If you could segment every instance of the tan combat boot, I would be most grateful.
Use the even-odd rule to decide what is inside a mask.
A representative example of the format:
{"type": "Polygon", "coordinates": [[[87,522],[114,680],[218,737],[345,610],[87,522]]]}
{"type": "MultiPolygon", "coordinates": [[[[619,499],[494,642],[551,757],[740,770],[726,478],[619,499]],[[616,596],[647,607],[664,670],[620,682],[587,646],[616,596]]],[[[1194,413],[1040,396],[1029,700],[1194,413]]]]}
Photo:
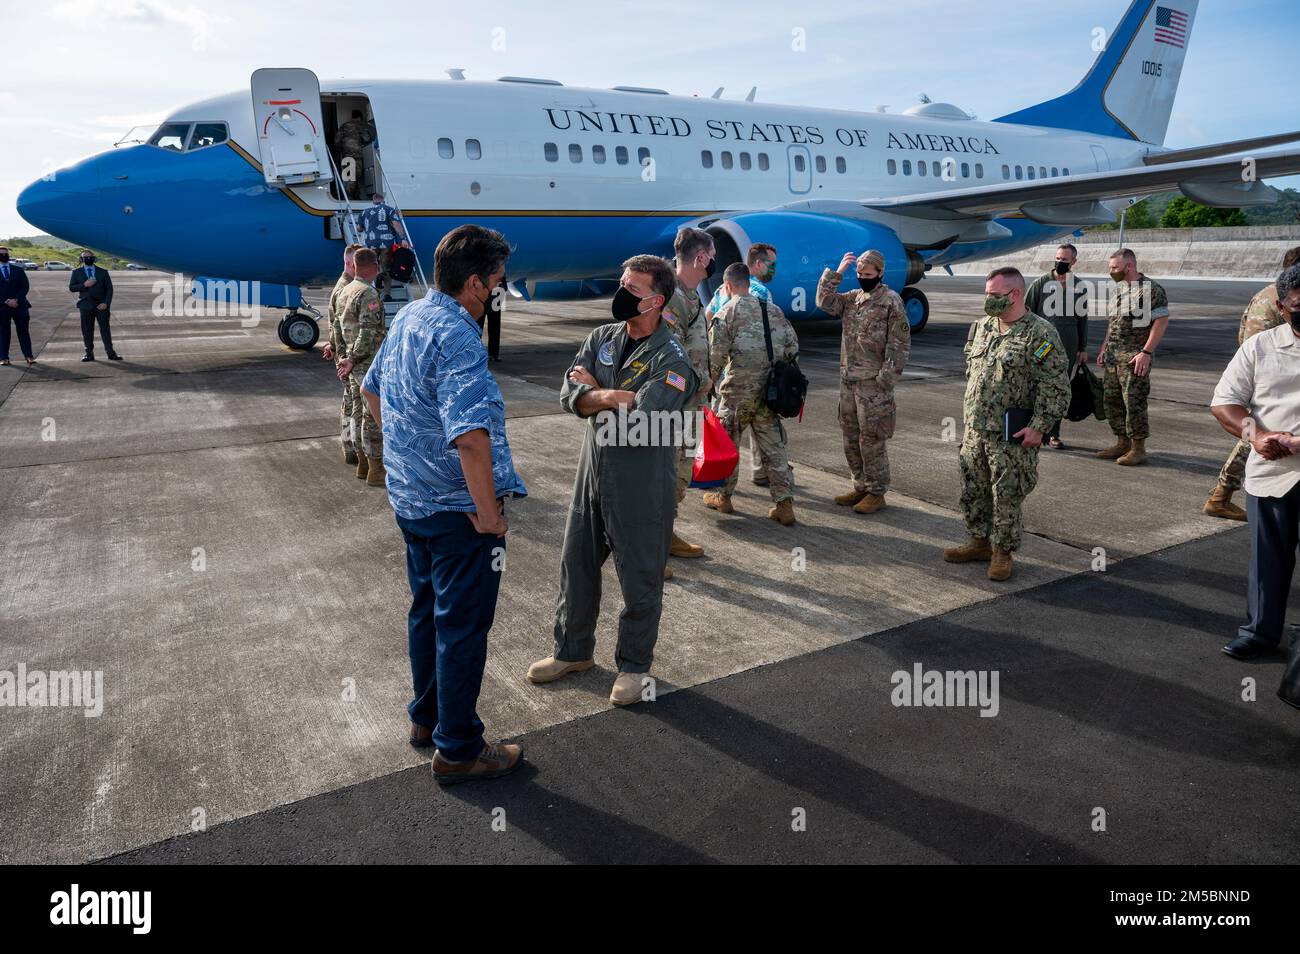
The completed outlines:
{"type": "Polygon", "coordinates": [[[1127,437],[1117,437],[1114,445],[1100,451],[1096,452],[1096,457],[1109,460],[1115,460],[1127,453],[1131,448],[1131,443],[1127,437]]]}
{"type": "Polygon", "coordinates": [[[990,560],[992,553],[988,537],[972,537],[966,543],[960,546],[948,548],[943,551],[943,557],[946,562],[959,563],[990,560]]]}
{"type": "Polygon", "coordinates": [[[531,665],[527,673],[528,680],[535,684],[543,684],[555,681],[571,673],[586,671],[593,668],[595,664],[593,660],[566,661],[557,660],[552,656],[539,660],[531,665]]]}
{"type": "Polygon", "coordinates": [[[355,475],[358,479],[366,479],[369,469],[369,461],[367,456],[362,453],[357,453],[357,465],[355,475]]]}
{"type": "Polygon", "coordinates": [[[1136,466],[1146,462],[1145,446],[1145,439],[1132,439],[1129,451],[1117,459],[1115,463],[1126,466],[1136,466]]]}
{"type": "Polygon", "coordinates": [[[1244,510],[1231,502],[1232,490],[1228,489],[1222,484],[1218,484],[1203,506],[1203,513],[1210,516],[1241,521],[1245,521],[1247,516],[1244,510]]]}
{"type": "Polygon", "coordinates": [[[697,558],[702,556],[704,551],[702,547],[685,541],[674,532],[672,536],[670,548],[670,555],[683,558],[697,558]]]}
{"type": "Polygon", "coordinates": [[[369,460],[369,466],[366,478],[367,484],[371,486],[385,486],[386,470],[384,466],[382,457],[371,457],[369,460]]]}
{"type": "Polygon", "coordinates": [[[1004,550],[995,546],[992,550],[992,555],[990,565],[987,574],[988,579],[999,582],[1005,581],[1011,577],[1013,564],[1011,551],[1004,550]]]}
{"type": "Polygon", "coordinates": [[[853,506],[859,503],[868,493],[864,490],[861,491],[854,489],[839,495],[834,498],[834,502],[838,505],[847,506],[853,506]]]}
{"type": "Polygon", "coordinates": [[[885,495],[867,494],[853,508],[854,512],[862,514],[868,514],[873,513],[881,509],[885,506],[885,495]]]}
{"type": "Polygon", "coordinates": [[[734,508],[729,495],[725,495],[720,492],[711,492],[703,494],[703,502],[706,507],[717,510],[722,513],[734,513],[734,508]]]}
{"type": "Polygon", "coordinates": [[[792,501],[788,498],[781,501],[769,510],[768,514],[769,518],[774,520],[785,526],[793,525],[796,521],[792,501]]]}
{"type": "Polygon", "coordinates": [[[343,458],[346,465],[354,465],[358,463],[358,456],[354,448],[350,447],[343,447],[343,458]]]}
{"type": "Polygon", "coordinates": [[[632,673],[620,673],[613,685],[609,699],[614,706],[626,706],[642,701],[643,680],[649,678],[648,674],[632,673]]]}

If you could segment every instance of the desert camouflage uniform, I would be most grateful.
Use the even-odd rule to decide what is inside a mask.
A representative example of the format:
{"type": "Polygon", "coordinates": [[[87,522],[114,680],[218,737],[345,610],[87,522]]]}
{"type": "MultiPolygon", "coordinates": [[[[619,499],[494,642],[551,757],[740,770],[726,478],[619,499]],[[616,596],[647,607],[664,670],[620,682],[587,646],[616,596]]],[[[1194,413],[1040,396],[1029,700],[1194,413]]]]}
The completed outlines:
{"type": "Polygon", "coordinates": [[[338,152],[340,175],[347,176],[344,160],[350,158],[353,162],[351,178],[345,182],[348,196],[354,200],[360,197],[364,165],[364,148],[374,141],[374,134],[368,125],[360,120],[351,119],[340,126],[335,136],[335,145],[338,152]]]}
{"type": "MultiPolygon", "coordinates": [[[[1238,338],[1239,346],[1254,335],[1282,324],[1285,320],[1278,303],[1275,287],[1271,284],[1254,295],[1247,307],[1240,322],[1238,338]]],[[[1239,440],[1221,469],[1218,480],[1220,486],[1233,492],[1239,491],[1243,485],[1245,468],[1251,445],[1246,440],[1239,440]]]]}
{"type": "MultiPolygon", "coordinates": [[[[329,341],[333,354],[336,368],[341,359],[340,355],[343,349],[343,340],[338,307],[341,291],[353,280],[343,273],[337,281],[330,296],[328,309],[329,329],[329,341]]],[[[343,395],[340,413],[341,440],[344,451],[356,451],[352,439],[352,403],[350,385],[346,380],[343,384],[343,395]]]]}
{"type": "Polygon", "coordinates": [[[1046,434],[1065,413],[1070,397],[1067,363],[1058,334],[1050,322],[1028,312],[1005,332],[1001,332],[997,317],[983,317],[972,324],[965,347],[968,379],[963,408],[964,434],[959,456],[961,483],[961,506],[970,536],[990,539],[994,545],[1009,552],[1018,549],[1022,533],[1022,501],[1035,487],[1038,450],[1004,439],[1004,413],[1010,408],[1033,409],[1029,427],[1046,434]]]}
{"type": "Polygon", "coordinates": [[[385,335],[384,312],[378,293],[371,284],[355,278],[339,294],[338,312],[343,349],[340,360],[350,359],[355,363],[348,379],[349,396],[351,403],[351,427],[354,446],[368,457],[382,459],[383,453],[382,433],[373,418],[368,405],[360,393],[361,384],[385,335]]]}
{"type": "MultiPolygon", "coordinates": [[[[709,340],[708,325],[698,293],[693,289],[685,287],[679,279],[675,291],[663,311],[663,318],[685,351],[698,378],[702,390],[709,377],[709,340]]],[[[678,504],[683,500],[693,472],[694,446],[684,445],[680,448],[677,469],[677,484],[676,497],[678,504]]],[[[708,391],[702,391],[688,407],[691,412],[696,411],[705,400],[708,391]]]]}
{"type": "Polygon", "coordinates": [[[901,298],[882,283],[869,293],[859,290],[839,294],[840,274],[826,268],[818,284],[815,304],[825,312],[842,317],[839,420],[845,453],[854,481],[855,490],[877,495],[885,495],[891,479],[885,441],[894,434],[896,420],[894,389],[910,354],[910,328],[901,298]]]}
{"type": "Polygon", "coordinates": [[[1162,286],[1140,274],[1135,282],[1113,283],[1108,304],[1109,323],[1105,353],[1104,402],[1106,416],[1113,432],[1121,439],[1145,440],[1149,436],[1148,401],[1150,386],[1150,372],[1143,376],[1136,375],[1129,362],[1145,348],[1153,322],[1169,316],[1167,297],[1162,286]]]}
{"type": "MultiPolygon", "coordinates": [[[[778,416],[765,405],[764,399],[770,366],[764,332],[761,302],[751,295],[741,295],[729,300],[714,317],[709,333],[711,377],[717,382],[718,418],[736,443],[746,428],[751,429],[759,453],[769,477],[769,490],[774,503],[793,498],[789,477],[787,449],[778,416]]],[[[798,340],[793,328],[778,306],[768,302],[767,309],[774,360],[792,360],[798,356],[798,340]]],[[[738,475],[738,467],[729,477],[722,492],[726,497],[734,493],[738,475]]]]}

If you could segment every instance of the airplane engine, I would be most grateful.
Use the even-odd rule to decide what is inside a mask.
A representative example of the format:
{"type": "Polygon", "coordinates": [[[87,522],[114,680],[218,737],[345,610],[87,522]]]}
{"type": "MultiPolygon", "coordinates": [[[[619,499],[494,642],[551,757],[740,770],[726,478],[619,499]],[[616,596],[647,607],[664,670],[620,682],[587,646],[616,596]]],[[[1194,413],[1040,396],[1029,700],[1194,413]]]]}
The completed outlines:
{"type": "MultiPolygon", "coordinates": [[[[717,269],[707,282],[710,294],[721,284],[725,266],[744,259],[752,244],[762,242],[775,246],[778,256],[776,277],[767,283],[775,301],[791,319],[825,317],[815,306],[816,287],[825,267],[835,269],[847,250],[859,254],[872,247],[885,255],[884,283],[904,296],[913,330],[919,330],[928,314],[928,305],[914,319],[913,301],[924,306],[924,296],[917,290],[904,287],[920,278],[924,271],[920,257],[906,250],[894,231],[875,223],[815,213],[791,212],[754,212],[714,221],[704,227],[715,239],[717,269]]],[[[847,291],[858,288],[855,274],[846,274],[839,291],[847,291]]]]}

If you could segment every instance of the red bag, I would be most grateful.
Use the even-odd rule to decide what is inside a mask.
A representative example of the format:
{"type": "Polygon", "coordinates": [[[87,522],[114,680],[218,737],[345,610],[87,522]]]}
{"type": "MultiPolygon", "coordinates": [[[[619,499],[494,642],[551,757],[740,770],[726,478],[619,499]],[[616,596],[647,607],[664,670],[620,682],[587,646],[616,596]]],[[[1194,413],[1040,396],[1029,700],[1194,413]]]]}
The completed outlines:
{"type": "Polygon", "coordinates": [[[713,411],[706,407],[702,410],[703,420],[695,451],[691,488],[709,488],[723,486],[737,467],[739,458],[738,449],[713,411]]]}

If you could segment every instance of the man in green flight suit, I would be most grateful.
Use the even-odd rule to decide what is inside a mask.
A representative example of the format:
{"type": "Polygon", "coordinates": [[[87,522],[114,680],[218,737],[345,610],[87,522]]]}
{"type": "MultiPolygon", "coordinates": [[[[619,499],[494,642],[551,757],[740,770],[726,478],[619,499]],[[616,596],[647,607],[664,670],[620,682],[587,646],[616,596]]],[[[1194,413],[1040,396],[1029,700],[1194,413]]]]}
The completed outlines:
{"type": "Polygon", "coordinates": [[[619,673],[609,698],[614,705],[629,705],[642,699],[652,661],[662,608],[662,591],[676,505],[677,468],[682,411],[694,407],[700,383],[686,352],[661,315],[676,286],[676,276],[666,261],[650,254],[628,258],[611,308],[615,321],[593,331],[583,343],[564,379],[560,396],[563,409],[587,421],[564,537],[552,655],[531,665],[527,676],[532,683],[547,683],[592,667],[601,592],[601,566],[612,553],[623,597],[615,659],[619,673]],[[668,441],[656,440],[664,415],[677,422],[668,441]]]}

